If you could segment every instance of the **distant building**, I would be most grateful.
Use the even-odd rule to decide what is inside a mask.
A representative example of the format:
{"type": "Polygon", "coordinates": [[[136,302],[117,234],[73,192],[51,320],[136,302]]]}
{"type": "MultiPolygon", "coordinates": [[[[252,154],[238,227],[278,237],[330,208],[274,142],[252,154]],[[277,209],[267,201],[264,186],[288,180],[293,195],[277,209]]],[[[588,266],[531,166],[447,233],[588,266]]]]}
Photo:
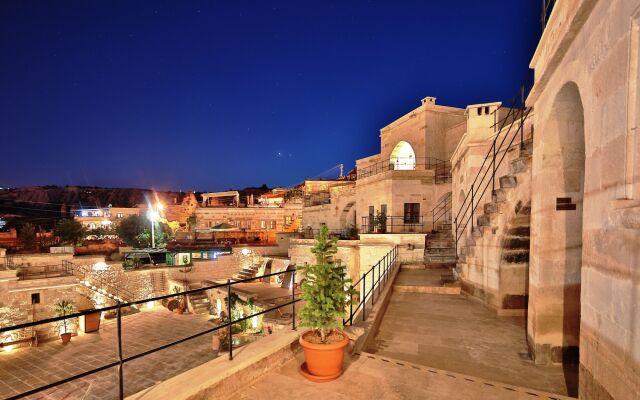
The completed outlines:
{"type": "Polygon", "coordinates": [[[143,210],[138,207],[106,207],[102,208],[83,208],[71,210],[75,219],[88,229],[94,229],[101,226],[110,226],[119,223],[121,220],[133,215],[140,215],[143,210]]]}

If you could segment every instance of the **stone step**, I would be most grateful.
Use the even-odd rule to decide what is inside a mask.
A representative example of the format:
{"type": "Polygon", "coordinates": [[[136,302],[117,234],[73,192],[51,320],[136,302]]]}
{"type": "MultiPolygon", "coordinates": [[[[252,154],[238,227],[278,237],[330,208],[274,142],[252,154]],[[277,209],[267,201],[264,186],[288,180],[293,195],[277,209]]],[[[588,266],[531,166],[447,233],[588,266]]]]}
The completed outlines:
{"type": "Polygon", "coordinates": [[[490,226],[490,217],[486,215],[482,215],[477,217],[477,225],[481,227],[486,226],[490,226]]]}
{"type": "Polygon", "coordinates": [[[519,215],[515,217],[510,221],[512,226],[517,227],[529,227],[530,223],[530,216],[528,215],[519,215]]]}
{"type": "Polygon", "coordinates": [[[507,262],[512,263],[529,263],[529,249],[503,249],[502,259],[507,262]]]}
{"type": "Polygon", "coordinates": [[[499,182],[500,180],[500,188],[504,189],[505,188],[513,188],[517,186],[517,180],[515,176],[511,175],[508,175],[500,177],[499,182]]]}
{"type": "Polygon", "coordinates": [[[533,153],[533,140],[531,139],[527,139],[529,140],[525,140],[520,150],[520,157],[523,158],[531,157],[533,153]]]}
{"type": "Polygon", "coordinates": [[[505,202],[507,199],[506,191],[503,189],[496,189],[493,194],[492,197],[492,201],[496,202],[497,203],[505,202]]]}
{"type": "Polygon", "coordinates": [[[503,248],[512,250],[513,249],[524,249],[528,250],[530,247],[530,241],[528,237],[526,238],[518,237],[520,238],[507,238],[503,239],[502,244],[503,248]]]}
{"type": "Polygon", "coordinates": [[[506,237],[529,237],[530,233],[530,228],[527,224],[527,226],[519,226],[513,227],[507,230],[506,237]]]}
{"type": "Polygon", "coordinates": [[[527,172],[528,168],[527,162],[528,158],[524,158],[520,157],[510,161],[510,169],[512,174],[517,174],[527,172]]]}
{"type": "Polygon", "coordinates": [[[488,214],[492,214],[500,212],[499,211],[499,203],[495,202],[491,201],[493,202],[485,203],[484,206],[484,213],[488,215],[488,214]]]}

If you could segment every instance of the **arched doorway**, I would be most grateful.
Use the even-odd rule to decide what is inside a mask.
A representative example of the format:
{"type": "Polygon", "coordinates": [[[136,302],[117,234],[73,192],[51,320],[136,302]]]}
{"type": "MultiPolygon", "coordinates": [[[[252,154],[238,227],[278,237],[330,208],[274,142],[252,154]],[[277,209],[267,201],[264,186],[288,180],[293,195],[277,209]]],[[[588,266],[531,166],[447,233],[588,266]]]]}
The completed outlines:
{"type": "Polygon", "coordinates": [[[412,147],[408,142],[404,141],[399,141],[396,145],[391,153],[390,160],[391,169],[396,170],[416,170],[416,160],[415,153],[412,147]]]}
{"type": "Polygon", "coordinates": [[[584,112],[578,86],[570,81],[560,89],[547,116],[542,121],[541,136],[534,151],[534,163],[532,192],[530,286],[528,329],[537,363],[557,363],[572,364],[577,363],[580,338],[580,293],[581,287],[583,204],[584,192],[585,158],[584,112]]]}
{"type": "Polygon", "coordinates": [[[343,230],[352,227],[350,226],[356,227],[356,211],[354,206],[356,202],[348,202],[342,210],[339,217],[340,226],[343,230]]]}

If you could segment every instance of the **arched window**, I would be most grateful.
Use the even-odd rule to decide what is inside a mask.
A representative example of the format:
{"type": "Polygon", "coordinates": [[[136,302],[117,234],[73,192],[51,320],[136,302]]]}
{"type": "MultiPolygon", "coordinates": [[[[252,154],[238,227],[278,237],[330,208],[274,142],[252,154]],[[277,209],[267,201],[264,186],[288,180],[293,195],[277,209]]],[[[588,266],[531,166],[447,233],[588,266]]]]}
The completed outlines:
{"type": "Polygon", "coordinates": [[[415,153],[412,147],[408,142],[404,141],[400,141],[394,148],[391,154],[390,159],[390,163],[391,169],[396,170],[416,170],[416,160],[415,153]]]}

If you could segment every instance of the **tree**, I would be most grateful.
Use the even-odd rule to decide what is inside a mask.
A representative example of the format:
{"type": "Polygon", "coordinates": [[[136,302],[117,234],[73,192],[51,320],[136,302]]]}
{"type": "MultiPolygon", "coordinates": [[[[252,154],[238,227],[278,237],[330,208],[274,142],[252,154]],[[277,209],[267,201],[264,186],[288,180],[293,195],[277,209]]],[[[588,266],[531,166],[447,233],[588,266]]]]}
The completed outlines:
{"type": "MultiPolygon", "coordinates": [[[[151,247],[151,222],[146,218],[142,216],[132,215],[122,220],[116,230],[119,237],[128,245],[134,247],[151,247]]],[[[170,228],[166,223],[156,222],[155,229],[155,242],[157,246],[162,246],[172,237],[170,228]]]]}
{"type": "Polygon", "coordinates": [[[118,226],[116,230],[118,235],[127,245],[135,247],[139,247],[138,236],[139,235],[144,232],[145,228],[149,223],[147,219],[141,216],[133,215],[122,220],[118,226]]]}
{"type": "Polygon", "coordinates": [[[75,220],[71,219],[61,219],[56,225],[54,229],[54,235],[60,238],[63,243],[72,244],[76,244],[84,237],[86,233],[84,228],[81,223],[75,220]]]}
{"type": "Polygon", "coordinates": [[[35,242],[36,234],[36,229],[34,225],[30,223],[25,223],[22,227],[19,232],[19,239],[26,248],[32,248],[35,242]]]}
{"type": "Polygon", "coordinates": [[[302,283],[302,299],[306,302],[300,311],[301,325],[315,330],[323,343],[327,343],[327,338],[331,330],[338,328],[342,325],[342,318],[350,301],[350,291],[344,288],[352,281],[347,277],[344,267],[333,262],[333,256],[337,251],[337,238],[330,237],[328,228],[323,225],[311,251],[316,257],[316,263],[312,265],[306,264],[300,268],[305,278],[302,283]]]}

